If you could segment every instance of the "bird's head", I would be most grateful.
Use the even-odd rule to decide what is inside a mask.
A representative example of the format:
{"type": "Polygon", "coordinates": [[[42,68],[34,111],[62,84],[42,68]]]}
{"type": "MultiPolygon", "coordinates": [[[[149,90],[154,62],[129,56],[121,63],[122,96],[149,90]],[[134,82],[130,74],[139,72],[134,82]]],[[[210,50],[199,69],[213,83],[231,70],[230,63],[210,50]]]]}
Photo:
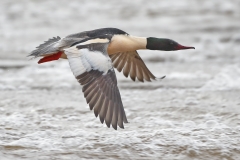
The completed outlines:
{"type": "Polygon", "coordinates": [[[163,38],[159,38],[149,37],[147,39],[147,44],[146,48],[151,50],[155,50],[172,51],[176,50],[191,49],[195,49],[195,47],[189,47],[181,45],[174,41],[170,39],[163,38]]]}

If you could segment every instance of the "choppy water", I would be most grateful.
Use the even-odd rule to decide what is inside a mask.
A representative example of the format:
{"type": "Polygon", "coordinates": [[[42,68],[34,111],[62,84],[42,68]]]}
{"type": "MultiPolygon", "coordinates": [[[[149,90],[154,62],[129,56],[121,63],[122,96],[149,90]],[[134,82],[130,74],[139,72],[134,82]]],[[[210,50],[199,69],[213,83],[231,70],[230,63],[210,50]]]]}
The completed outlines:
{"type": "Polygon", "coordinates": [[[161,1],[155,0],[143,1],[73,1],[69,2],[62,0],[57,1],[1,0],[0,5],[0,122],[0,154],[1,160],[16,159],[127,159],[202,159],[231,160],[240,158],[240,44],[240,2],[236,0],[180,0],[161,1]],[[157,76],[167,76],[163,81],[147,83],[133,82],[117,73],[118,82],[127,116],[130,123],[125,125],[125,129],[114,130],[102,125],[85,103],[80,87],[73,76],[66,61],[62,60],[55,62],[37,65],[36,60],[29,61],[26,56],[36,45],[53,36],[64,36],[75,32],[109,26],[120,28],[136,36],[150,36],[171,38],[185,45],[191,45],[197,48],[193,51],[164,52],[152,51],[140,51],[141,55],[153,73],[157,76]]]}

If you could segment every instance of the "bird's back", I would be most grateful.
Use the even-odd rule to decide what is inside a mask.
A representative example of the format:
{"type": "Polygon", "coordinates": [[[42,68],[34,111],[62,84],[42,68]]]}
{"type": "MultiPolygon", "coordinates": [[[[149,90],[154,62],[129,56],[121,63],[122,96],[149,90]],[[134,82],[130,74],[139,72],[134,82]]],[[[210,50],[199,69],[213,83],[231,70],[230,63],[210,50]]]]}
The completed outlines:
{"type": "Polygon", "coordinates": [[[100,28],[102,29],[97,29],[88,31],[84,31],[79,33],[69,35],[63,38],[58,37],[60,36],[54,37],[46,41],[42,44],[38,46],[35,50],[31,52],[30,56],[34,56],[37,57],[48,54],[53,54],[63,50],[64,49],[71,46],[72,45],[87,38],[91,38],[96,37],[107,34],[114,35],[114,34],[123,35],[128,35],[127,33],[119,29],[115,28],[100,28]]]}

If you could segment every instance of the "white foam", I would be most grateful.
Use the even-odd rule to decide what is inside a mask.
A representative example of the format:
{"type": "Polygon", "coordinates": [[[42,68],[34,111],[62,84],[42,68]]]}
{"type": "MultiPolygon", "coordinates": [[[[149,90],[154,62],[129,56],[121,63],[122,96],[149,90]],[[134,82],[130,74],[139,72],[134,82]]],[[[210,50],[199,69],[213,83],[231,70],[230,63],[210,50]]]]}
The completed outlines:
{"type": "Polygon", "coordinates": [[[181,72],[183,73],[179,72],[173,72],[166,76],[169,78],[172,79],[191,79],[204,78],[208,78],[211,76],[207,74],[202,72],[203,71],[197,71],[193,73],[181,72]]]}
{"type": "Polygon", "coordinates": [[[228,90],[232,89],[235,90],[240,89],[240,66],[236,64],[237,65],[230,65],[224,68],[210,80],[202,87],[202,89],[207,90],[228,90]]]}

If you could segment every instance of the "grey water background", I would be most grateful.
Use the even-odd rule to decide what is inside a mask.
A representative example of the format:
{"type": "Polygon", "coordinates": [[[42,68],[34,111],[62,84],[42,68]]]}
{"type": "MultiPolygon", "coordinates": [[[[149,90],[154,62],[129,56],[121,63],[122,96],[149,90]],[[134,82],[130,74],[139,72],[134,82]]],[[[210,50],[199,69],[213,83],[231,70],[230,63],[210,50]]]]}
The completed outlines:
{"type": "Polygon", "coordinates": [[[170,0],[166,1],[154,0],[132,0],[114,1],[104,0],[100,1],[74,0],[68,1],[60,0],[56,1],[38,0],[0,0],[0,7],[0,156],[0,160],[17,159],[42,159],[61,159],[65,160],[84,159],[161,159],[166,160],[173,159],[186,160],[199,159],[234,160],[240,159],[240,16],[240,0],[170,0]],[[71,73],[68,62],[64,60],[38,65],[36,59],[30,60],[26,56],[37,46],[44,41],[54,36],[64,37],[69,34],[104,27],[116,27],[136,36],[149,36],[170,38],[184,45],[195,46],[197,50],[190,50],[171,52],[149,51],[138,51],[149,68],[155,75],[160,77],[166,75],[165,80],[148,83],[134,82],[119,73],[117,74],[120,91],[127,116],[130,123],[126,124],[124,130],[120,129],[116,131],[101,124],[98,118],[89,109],[81,92],[81,88],[71,73]]]}

